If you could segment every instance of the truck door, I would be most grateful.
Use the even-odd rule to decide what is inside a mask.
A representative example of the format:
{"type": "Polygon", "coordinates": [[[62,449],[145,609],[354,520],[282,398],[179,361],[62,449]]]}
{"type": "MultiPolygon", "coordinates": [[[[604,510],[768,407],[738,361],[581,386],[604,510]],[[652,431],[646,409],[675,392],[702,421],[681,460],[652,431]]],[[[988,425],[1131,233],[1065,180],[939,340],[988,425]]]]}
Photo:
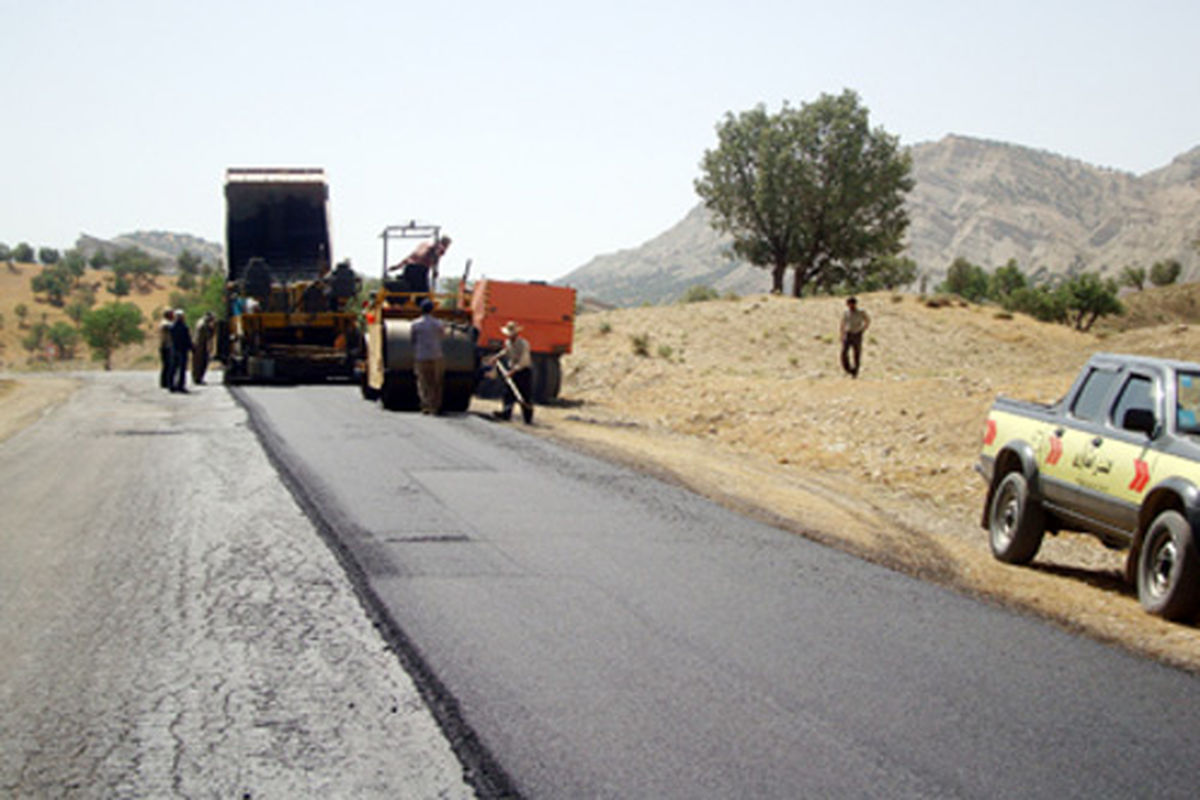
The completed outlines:
{"type": "Polygon", "coordinates": [[[1103,459],[1097,465],[1097,456],[1109,432],[1107,422],[1112,396],[1121,376],[1119,367],[1093,366],[1083,378],[1066,411],[1066,424],[1058,426],[1052,434],[1058,438],[1058,474],[1063,494],[1059,501],[1069,512],[1093,521],[1098,519],[1100,498],[1096,489],[1098,469],[1106,467],[1103,459]]]}
{"type": "Polygon", "coordinates": [[[1153,415],[1156,430],[1161,430],[1163,394],[1156,375],[1139,370],[1122,371],[1108,408],[1103,428],[1094,428],[1094,433],[1079,452],[1076,479],[1091,516],[1106,526],[1130,535],[1136,528],[1138,511],[1152,480],[1157,454],[1152,448],[1153,439],[1147,432],[1130,428],[1137,412],[1153,415]]]}

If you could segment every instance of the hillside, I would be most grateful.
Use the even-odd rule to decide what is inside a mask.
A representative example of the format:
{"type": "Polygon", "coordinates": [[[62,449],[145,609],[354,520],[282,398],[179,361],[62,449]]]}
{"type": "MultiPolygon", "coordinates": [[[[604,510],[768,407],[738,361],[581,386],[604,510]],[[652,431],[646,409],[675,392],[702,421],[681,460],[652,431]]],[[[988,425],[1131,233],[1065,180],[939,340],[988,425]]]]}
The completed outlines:
{"type": "MultiPolygon", "coordinates": [[[[960,256],[991,269],[1015,258],[1025,272],[1041,277],[1084,269],[1115,275],[1127,264],[1147,266],[1160,259],[1178,258],[1184,266],[1184,280],[1200,279],[1200,254],[1191,245],[1200,235],[1200,147],[1177,157],[1171,164],[1139,177],[1039,150],[950,135],[940,141],[911,146],[915,187],[906,200],[910,219],[907,251],[932,284],[941,280],[949,263],[960,256]]],[[[770,286],[766,271],[735,263],[729,254],[728,242],[711,230],[706,209],[698,203],[679,224],[639,247],[599,256],[558,280],[600,300],[626,305],[677,300],[690,285],[704,284],[739,293],[765,292],[770,286]]]]}
{"type": "MultiPolygon", "coordinates": [[[[27,324],[31,325],[43,318],[50,325],[60,321],[70,321],[63,309],[57,308],[34,296],[30,288],[30,280],[42,267],[32,264],[17,264],[10,268],[0,263],[0,316],[4,320],[0,330],[0,370],[100,368],[90,358],[88,348],[81,342],[75,360],[57,361],[48,364],[33,358],[20,344],[29,331],[21,327],[14,308],[21,303],[28,308],[27,324]]],[[[114,368],[151,367],[157,364],[157,343],[151,335],[156,330],[150,318],[156,318],[166,306],[174,284],[170,277],[161,275],[153,289],[145,293],[136,291],[121,300],[135,303],[147,318],[145,326],[147,337],[146,343],[125,348],[114,355],[114,368]]],[[[103,290],[112,273],[88,269],[83,281],[96,289],[96,303],[100,305],[119,299],[103,290]]]]}
{"type": "MultiPolygon", "coordinates": [[[[835,341],[841,301],[764,296],[588,314],[579,319],[576,352],[564,363],[564,404],[539,412],[548,432],[669,476],[737,508],[891,566],[1045,616],[1067,626],[1200,671],[1200,639],[1193,628],[1164,623],[1143,613],[1131,589],[1121,581],[1123,557],[1073,533],[1048,538],[1033,568],[1010,568],[992,560],[979,521],[985,488],[974,470],[984,414],[997,394],[1050,401],[1060,397],[1091,353],[1105,350],[1194,359],[1200,347],[1200,328],[1176,322],[1121,332],[1116,329],[1087,334],[1025,318],[1004,319],[991,307],[961,305],[932,309],[913,296],[875,294],[861,300],[875,320],[866,340],[863,374],[855,381],[841,375],[835,341]],[[649,357],[633,354],[632,336],[647,337],[649,357]]],[[[1146,292],[1141,314],[1153,314],[1154,293],[1146,292]]]]}
{"type": "Polygon", "coordinates": [[[176,272],[176,260],[185,249],[200,257],[204,262],[212,264],[223,264],[223,246],[190,234],[159,231],[138,231],[117,236],[111,239],[104,239],[81,233],[74,247],[90,259],[97,251],[102,250],[110,254],[121,248],[138,247],[161,261],[165,272],[169,274],[176,272]]]}

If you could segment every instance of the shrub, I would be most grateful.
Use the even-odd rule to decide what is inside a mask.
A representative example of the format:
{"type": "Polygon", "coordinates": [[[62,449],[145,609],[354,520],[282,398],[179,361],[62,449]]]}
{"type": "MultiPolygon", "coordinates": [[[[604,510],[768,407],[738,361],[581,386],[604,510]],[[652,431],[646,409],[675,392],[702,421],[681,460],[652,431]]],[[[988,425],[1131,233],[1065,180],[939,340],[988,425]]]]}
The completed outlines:
{"type": "Polygon", "coordinates": [[[644,334],[631,335],[630,339],[632,347],[632,351],[636,356],[649,357],[649,352],[650,338],[648,334],[644,334]]]}
{"type": "Polygon", "coordinates": [[[683,303],[704,302],[719,299],[720,295],[716,290],[709,286],[705,285],[695,285],[688,288],[681,300],[683,303]]]}

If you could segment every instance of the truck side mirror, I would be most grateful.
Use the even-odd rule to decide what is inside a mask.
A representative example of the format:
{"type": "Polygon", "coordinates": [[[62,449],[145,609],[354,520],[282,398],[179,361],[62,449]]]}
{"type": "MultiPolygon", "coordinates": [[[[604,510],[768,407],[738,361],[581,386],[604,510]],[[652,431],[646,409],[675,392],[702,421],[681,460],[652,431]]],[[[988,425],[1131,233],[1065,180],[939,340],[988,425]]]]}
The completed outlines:
{"type": "Polygon", "coordinates": [[[1131,431],[1139,431],[1151,438],[1155,436],[1157,429],[1157,421],[1152,410],[1134,408],[1126,411],[1122,423],[1123,429],[1131,431]]]}

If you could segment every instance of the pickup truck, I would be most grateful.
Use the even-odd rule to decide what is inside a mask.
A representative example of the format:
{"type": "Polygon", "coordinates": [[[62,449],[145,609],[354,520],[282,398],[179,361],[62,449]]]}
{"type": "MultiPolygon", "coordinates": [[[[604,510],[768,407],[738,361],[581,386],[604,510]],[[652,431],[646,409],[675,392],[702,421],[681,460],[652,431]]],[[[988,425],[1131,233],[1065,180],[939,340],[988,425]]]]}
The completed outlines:
{"type": "Polygon", "coordinates": [[[978,470],[988,484],[982,524],[987,531],[993,556],[1007,563],[1026,564],[1034,558],[1046,533],[1073,530],[1093,534],[1109,547],[1129,550],[1125,577],[1136,585],[1144,609],[1171,620],[1191,620],[1200,606],[1200,560],[1194,532],[1200,530],[1200,364],[1116,354],[1096,354],[1088,361],[1063,399],[1048,405],[998,397],[987,415],[978,470]]]}

